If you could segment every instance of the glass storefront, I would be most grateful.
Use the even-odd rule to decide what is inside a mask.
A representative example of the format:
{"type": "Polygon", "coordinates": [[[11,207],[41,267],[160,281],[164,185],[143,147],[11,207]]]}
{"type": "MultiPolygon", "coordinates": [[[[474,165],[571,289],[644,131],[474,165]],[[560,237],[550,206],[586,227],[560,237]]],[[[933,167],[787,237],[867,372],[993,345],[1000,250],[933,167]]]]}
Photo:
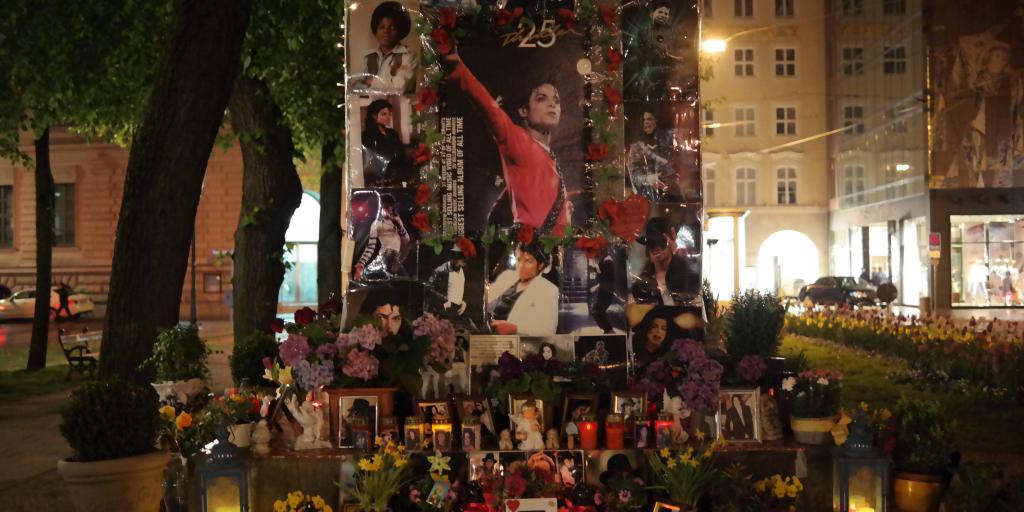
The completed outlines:
{"type": "Polygon", "coordinates": [[[1010,307],[1024,305],[1020,292],[1024,271],[1024,215],[973,215],[969,216],[950,216],[950,224],[952,305],[963,307],[1010,307]]]}

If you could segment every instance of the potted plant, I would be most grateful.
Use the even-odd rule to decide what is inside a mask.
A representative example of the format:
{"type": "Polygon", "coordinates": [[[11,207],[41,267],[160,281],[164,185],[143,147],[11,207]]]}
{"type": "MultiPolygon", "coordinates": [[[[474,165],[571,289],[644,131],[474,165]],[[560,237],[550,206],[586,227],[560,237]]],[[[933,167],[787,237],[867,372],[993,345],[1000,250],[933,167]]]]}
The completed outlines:
{"type": "Polygon", "coordinates": [[[698,502],[718,484],[723,472],[716,464],[720,448],[724,445],[724,441],[716,440],[703,448],[691,446],[683,450],[672,450],[665,448],[657,452],[651,452],[647,454],[648,465],[657,482],[662,484],[648,487],[652,490],[660,490],[665,492],[672,504],[686,511],[696,511],[698,502]]]}
{"type": "Polygon", "coordinates": [[[403,445],[397,445],[390,440],[385,443],[381,443],[376,453],[371,457],[366,457],[358,460],[359,473],[355,476],[356,482],[354,486],[348,488],[346,493],[352,496],[359,503],[359,510],[371,512],[383,512],[388,509],[388,503],[406,483],[412,475],[412,469],[409,464],[409,457],[403,445]]]}
{"type": "Polygon", "coordinates": [[[819,445],[829,444],[831,438],[830,433],[836,421],[840,405],[840,394],[842,382],[842,374],[836,371],[824,370],[809,370],[783,380],[782,389],[789,396],[791,418],[790,423],[796,440],[804,444],[819,445]]]}
{"type": "Polygon", "coordinates": [[[211,416],[210,420],[211,424],[226,424],[229,431],[230,441],[240,448],[248,448],[251,443],[251,436],[254,424],[263,417],[263,403],[260,397],[251,391],[231,387],[225,395],[216,397],[207,405],[205,412],[211,416]]]}
{"type": "Polygon", "coordinates": [[[212,352],[198,333],[198,328],[193,325],[177,325],[159,333],[153,347],[153,353],[141,366],[155,371],[155,379],[153,385],[157,392],[160,400],[166,401],[173,398],[184,405],[201,393],[209,376],[207,358],[212,352]]]}
{"type": "Polygon", "coordinates": [[[941,409],[937,401],[912,398],[904,396],[896,404],[893,411],[896,428],[895,443],[893,453],[895,468],[893,483],[894,503],[898,509],[908,512],[932,512],[937,511],[944,492],[944,483],[950,460],[950,454],[954,451],[953,436],[956,422],[941,409]]]}
{"type": "Polygon", "coordinates": [[[274,336],[268,333],[255,331],[236,344],[229,358],[229,363],[233,380],[236,386],[242,386],[245,381],[256,387],[276,387],[275,383],[264,378],[265,367],[263,362],[265,358],[272,358],[278,354],[278,344],[274,336]]]}
{"type": "Polygon", "coordinates": [[[100,510],[151,512],[158,509],[162,496],[163,473],[169,459],[169,452],[154,449],[160,422],[156,398],[150,390],[125,381],[115,379],[87,383],[72,392],[62,412],[61,432],[73,450],[73,456],[57,462],[58,471],[66,483],[73,502],[80,512],[100,510]]]}

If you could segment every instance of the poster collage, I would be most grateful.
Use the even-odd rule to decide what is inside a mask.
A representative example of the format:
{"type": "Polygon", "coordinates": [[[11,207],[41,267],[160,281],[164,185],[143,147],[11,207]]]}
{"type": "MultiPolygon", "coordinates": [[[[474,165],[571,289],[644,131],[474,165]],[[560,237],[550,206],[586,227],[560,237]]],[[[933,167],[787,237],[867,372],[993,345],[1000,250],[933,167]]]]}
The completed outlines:
{"type": "MultiPolygon", "coordinates": [[[[345,244],[347,274],[346,319],[370,315],[396,334],[424,311],[451,321],[459,333],[454,368],[445,374],[422,374],[421,402],[428,417],[451,396],[481,396],[503,353],[597,364],[611,372],[622,390],[633,367],[660,356],[679,337],[701,338],[704,314],[700,298],[703,237],[700,174],[698,68],[699,19],[695,0],[643,0],[603,5],[584,0],[371,0],[351,5],[346,19],[348,233],[345,244]]],[[[554,468],[568,467],[566,478],[582,478],[583,452],[535,452],[554,468]]],[[[503,458],[531,456],[526,453],[482,452],[471,458],[471,471],[488,471],[503,458]]],[[[567,426],[572,410],[560,403],[566,418],[542,420],[544,427],[567,426]]],[[[482,428],[498,437],[494,420],[482,419],[482,428]]],[[[467,400],[466,407],[479,407],[480,400],[467,400]]]]}

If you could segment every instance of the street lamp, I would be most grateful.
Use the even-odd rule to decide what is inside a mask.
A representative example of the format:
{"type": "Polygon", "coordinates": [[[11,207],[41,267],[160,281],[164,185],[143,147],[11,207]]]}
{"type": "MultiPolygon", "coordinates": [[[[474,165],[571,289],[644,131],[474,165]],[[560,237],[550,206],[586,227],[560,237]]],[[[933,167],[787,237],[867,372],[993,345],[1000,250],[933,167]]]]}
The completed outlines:
{"type": "Polygon", "coordinates": [[[727,46],[727,40],[715,38],[706,40],[701,43],[701,48],[704,52],[712,54],[718,54],[722,53],[726,50],[727,46]]]}

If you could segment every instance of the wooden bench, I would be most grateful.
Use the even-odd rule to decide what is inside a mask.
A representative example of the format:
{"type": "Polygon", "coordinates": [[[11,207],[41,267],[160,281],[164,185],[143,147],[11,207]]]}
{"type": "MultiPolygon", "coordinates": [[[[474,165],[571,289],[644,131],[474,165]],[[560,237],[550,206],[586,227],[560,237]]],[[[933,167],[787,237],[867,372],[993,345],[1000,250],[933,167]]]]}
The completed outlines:
{"type": "Polygon", "coordinates": [[[99,361],[99,350],[94,351],[90,347],[89,342],[100,343],[103,335],[103,331],[89,331],[86,327],[79,333],[72,333],[63,329],[59,330],[58,337],[62,350],[68,362],[69,369],[65,380],[70,380],[73,373],[77,372],[84,377],[95,378],[99,361]]]}

